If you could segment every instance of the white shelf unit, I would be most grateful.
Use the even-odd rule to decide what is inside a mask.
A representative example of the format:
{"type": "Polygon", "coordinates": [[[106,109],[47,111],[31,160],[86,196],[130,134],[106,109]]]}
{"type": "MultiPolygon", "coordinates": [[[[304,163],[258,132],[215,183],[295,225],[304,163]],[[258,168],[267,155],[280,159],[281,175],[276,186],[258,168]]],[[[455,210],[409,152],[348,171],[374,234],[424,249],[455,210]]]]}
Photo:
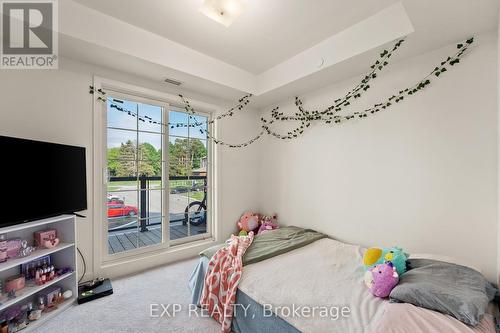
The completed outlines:
{"type": "Polygon", "coordinates": [[[64,291],[70,289],[73,294],[72,298],[59,305],[57,309],[47,313],[43,313],[39,320],[31,322],[23,332],[33,332],[45,322],[66,309],[74,303],[78,294],[77,290],[76,257],[77,253],[76,246],[76,223],[74,215],[62,215],[56,217],[0,228],[0,234],[4,234],[6,239],[15,238],[27,239],[30,246],[34,244],[34,232],[50,229],[56,229],[61,242],[56,247],[49,249],[39,249],[35,251],[29,256],[22,258],[18,258],[10,259],[0,264],[0,280],[5,281],[8,277],[20,274],[21,270],[21,265],[50,254],[52,263],[57,268],[70,267],[72,272],[63,275],[41,286],[27,286],[16,293],[16,298],[5,300],[0,304],[0,313],[13,306],[22,305],[32,301],[35,306],[39,295],[52,288],[59,287],[64,291]]]}

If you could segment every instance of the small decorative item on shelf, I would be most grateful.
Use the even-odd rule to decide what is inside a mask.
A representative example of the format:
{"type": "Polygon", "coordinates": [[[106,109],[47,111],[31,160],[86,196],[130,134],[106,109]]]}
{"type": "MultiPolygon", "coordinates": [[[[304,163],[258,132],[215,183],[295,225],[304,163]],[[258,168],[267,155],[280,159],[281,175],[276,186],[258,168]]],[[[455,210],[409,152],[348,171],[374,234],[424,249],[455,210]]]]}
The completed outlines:
{"type": "Polygon", "coordinates": [[[54,279],[55,277],[55,268],[53,265],[49,265],[45,263],[42,266],[37,268],[35,274],[35,284],[38,285],[42,285],[54,279]]]}
{"type": "Polygon", "coordinates": [[[8,299],[12,299],[16,298],[16,295],[15,290],[11,290],[11,291],[7,293],[7,295],[8,299]]]}
{"type": "Polygon", "coordinates": [[[21,310],[20,314],[16,317],[17,323],[17,331],[19,331],[27,327],[29,323],[27,313],[27,304],[21,306],[21,310]]]}
{"type": "Polygon", "coordinates": [[[21,248],[20,248],[18,253],[18,257],[26,257],[30,255],[35,249],[35,247],[29,246],[27,240],[22,240],[21,243],[21,248]]]}
{"type": "Polygon", "coordinates": [[[48,229],[50,230],[39,231],[35,232],[34,235],[35,240],[35,244],[37,247],[48,248],[52,248],[58,245],[60,241],[58,237],[57,236],[57,230],[55,229],[48,229]]]}
{"type": "Polygon", "coordinates": [[[21,248],[21,244],[22,242],[21,238],[13,238],[7,240],[7,254],[8,258],[16,258],[18,255],[21,248]]]}
{"type": "Polygon", "coordinates": [[[47,282],[52,280],[57,276],[55,267],[51,263],[51,259],[50,254],[22,265],[21,268],[21,272],[25,277],[29,286],[36,285],[42,285],[47,282]]]}
{"type": "Polygon", "coordinates": [[[74,293],[70,290],[66,290],[65,292],[64,290],[63,297],[66,301],[67,300],[71,298],[73,294],[74,293]]]}
{"type": "Polygon", "coordinates": [[[38,299],[38,310],[43,311],[45,308],[45,300],[43,296],[40,296],[38,299]]]}
{"type": "Polygon", "coordinates": [[[1,236],[0,234],[0,262],[4,262],[8,260],[7,249],[7,241],[5,237],[6,236],[2,234],[1,236]]]}
{"type": "Polygon", "coordinates": [[[60,287],[56,287],[52,289],[45,295],[46,305],[48,307],[53,306],[57,304],[59,294],[61,294],[61,289],[60,287]]]}
{"type": "Polygon", "coordinates": [[[34,306],[32,302],[29,302],[27,305],[27,317],[29,321],[33,321],[37,320],[41,317],[42,311],[34,308],[34,306]]]}
{"type": "Polygon", "coordinates": [[[73,269],[70,267],[65,267],[61,269],[57,269],[56,271],[56,275],[58,276],[61,276],[68,273],[73,272],[73,269]]]}
{"type": "Polygon", "coordinates": [[[28,302],[26,305],[27,311],[27,315],[29,320],[29,317],[31,313],[34,309],[33,303],[32,302],[28,302]]]}
{"type": "Polygon", "coordinates": [[[66,299],[65,297],[68,291],[72,294],[70,289],[62,293],[62,287],[55,287],[45,294],[39,294],[37,300],[36,305],[32,302],[30,302],[23,304],[14,305],[8,308],[0,314],[0,333],[5,333],[18,332],[27,327],[31,321],[35,321],[40,319],[43,313],[47,313],[57,309],[60,304],[64,303],[66,299]]]}
{"type": "Polygon", "coordinates": [[[17,305],[9,308],[5,311],[4,316],[8,323],[8,332],[10,333],[17,332],[25,328],[28,324],[26,312],[26,308],[17,305]]]}
{"type": "Polygon", "coordinates": [[[9,293],[12,291],[16,292],[24,288],[25,286],[25,276],[23,275],[17,275],[10,277],[6,280],[5,287],[5,292],[9,293]]]}
{"type": "Polygon", "coordinates": [[[39,309],[31,311],[28,317],[28,318],[30,321],[34,321],[38,320],[41,316],[42,314],[42,310],[39,309]]]}

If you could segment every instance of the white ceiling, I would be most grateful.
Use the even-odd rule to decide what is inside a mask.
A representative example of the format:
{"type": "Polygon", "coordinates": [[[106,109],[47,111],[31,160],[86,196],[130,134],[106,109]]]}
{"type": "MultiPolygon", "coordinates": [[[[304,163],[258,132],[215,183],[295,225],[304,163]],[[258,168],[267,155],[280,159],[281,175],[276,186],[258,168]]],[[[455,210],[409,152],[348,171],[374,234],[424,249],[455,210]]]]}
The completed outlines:
{"type": "MultiPolygon", "coordinates": [[[[239,76],[252,81],[252,73],[269,72],[270,67],[279,66],[298,53],[312,49],[316,44],[349,28],[399,0],[246,0],[246,10],[228,29],[197,12],[202,0],[73,0],[104,15],[101,19],[111,16],[139,28],[152,32],[163,38],[183,45],[222,64],[232,64],[233,68],[216,72],[223,75],[235,70],[239,76]]],[[[423,53],[468,37],[476,33],[492,30],[497,27],[500,0],[401,0],[415,30],[392,62],[423,53]]],[[[120,53],[116,49],[93,45],[90,38],[83,42],[80,36],[84,36],[85,31],[75,38],[62,38],[61,43],[61,55],[67,57],[137,75],[159,82],[168,76],[183,82],[182,88],[208,94],[225,99],[233,99],[248,90],[237,85],[227,84],[196,74],[199,68],[193,71],[169,68],[164,64],[135,55],[131,52],[120,53]]],[[[378,47],[368,52],[356,55],[337,64],[298,79],[257,96],[254,101],[256,106],[264,106],[365,72],[372,58],[376,56],[378,47]]],[[[114,30],[113,37],[120,37],[121,27],[114,30]]],[[[159,50],[160,59],[168,58],[166,52],[159,50]]],[[[111,31],[116,23],[108,20],[111,31]]],[[[121,38],[127,41],[128,35],[121,38]]],[[[79,21],[74,27],[81,26],[79,21]]]]}
{"type": "Polygon", "coordinates": [[[255,74],[259,74],[331,36],[372,15],[399,0],[245,0],[245,9],[242,15],[228,28],[208,18],[198,11],[203,1],[199,0],[75,0],[79,3],[169,39],[255,74]]]}

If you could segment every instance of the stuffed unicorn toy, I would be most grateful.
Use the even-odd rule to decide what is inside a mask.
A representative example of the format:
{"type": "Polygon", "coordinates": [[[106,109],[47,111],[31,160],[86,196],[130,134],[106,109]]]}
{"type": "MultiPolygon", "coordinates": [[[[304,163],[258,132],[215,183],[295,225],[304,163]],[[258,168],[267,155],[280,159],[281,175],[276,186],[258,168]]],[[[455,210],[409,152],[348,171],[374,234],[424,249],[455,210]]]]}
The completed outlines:
{"type": "Polygon", "coordinates": [[[257,233],[258,235],[272,230],[278,229],[279,227],[277,223],[277,215],[276,213],[271,216],[262,216],[261,223],[260,227],[257,233]]]}
{"type": "Polygon", "coordinates": [[[364,280],[369,290],[374,296],[384,298],[388,296],[394,287],[398,284],[399,280],[399,276],[394,265],[390,262],[382,264],[379,264],[369,269],[365,274],[364,280]]]}

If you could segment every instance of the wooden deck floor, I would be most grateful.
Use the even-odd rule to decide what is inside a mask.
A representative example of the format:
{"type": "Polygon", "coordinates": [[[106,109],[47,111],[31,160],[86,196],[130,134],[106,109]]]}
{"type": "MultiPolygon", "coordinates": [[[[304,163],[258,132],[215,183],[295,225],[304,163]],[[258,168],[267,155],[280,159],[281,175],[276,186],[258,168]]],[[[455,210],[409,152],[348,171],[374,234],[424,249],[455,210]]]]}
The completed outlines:
{"type": "MultiPolygon", "coordinates": [[[[159,226],[148,226],[149,231],[141,232],[137,230],[117,231],[110,232],[108,236],[108,252],[111,254],[131,250],[139,247],[143,247],[160,243],[162,238],[161,227],[159,226]]],[[[206,231],[206,225],[194,226],[190,226],[190,230],[188,230],[188,226],[181,225],[170,225],[170,239],[172,240],[187,237],[188,235],[188,231],[190,231],[190,235],[196,235],[206,231]]]]}

